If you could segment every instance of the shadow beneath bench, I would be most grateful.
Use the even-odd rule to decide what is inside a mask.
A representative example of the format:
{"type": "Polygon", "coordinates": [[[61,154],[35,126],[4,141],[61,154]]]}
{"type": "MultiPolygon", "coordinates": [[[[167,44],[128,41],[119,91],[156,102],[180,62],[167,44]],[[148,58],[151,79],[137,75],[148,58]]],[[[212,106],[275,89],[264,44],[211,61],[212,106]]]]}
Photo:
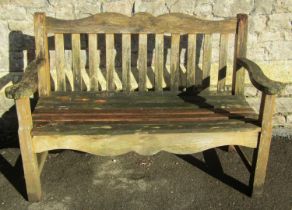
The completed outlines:
{"type": "MultiPolygon", "coordinates": [[[[250,197],[251,197],[252,193],[252,186],[250,181],[249,184],[245,184],[229,175],[225,173],[222,166],[219,158],[217,153],[215,149],[210,149],[202,152],[205,162],[202,161],[191,155],[176,155],[176,156],[190,164],[201,170],[211,176],[217,179],[223,183],[236,190],[250,197]]],[[[225,150],[223,146],[219,148],[225,150]]]]}
{"type": "MultiPolygon", "coordinates": [[[[14,166],[9,159],[5,153],[0,152],[0,172],[15,189],[16,191],[20,193],[22,197],[26,199],[26,189],[23,170],[21,156],[19,153],[18,156],[15,161],[14,166]]],[[[9,110],[4,113],[0,119],[0,150],[6,149],[10,148],[19,149],[18,136],[17,134],[18,126],[15,108],[14,104],[9,110]]]]}
{"type": "MultiPolygon", "coordinates": [[[[252,161],[249,161],[248,159],[242,151],[239,146],[234,146],[235,150],[234,152],[239,155],[239,156],[247,170],[250,174],[249,183],[245,184],[242,182],[225,173],[222,166],[219,158],[215,148],[207,150],[202,152],[205,162],[202,161],[191,155],[176,155],[181,159],[203,171],[213,177],[219,180],[230,187],[250,197],[251,197],[252,193],[252,188],[253,180],[252,180],[255,163],[256,158],[255,157],[256,153],[256,149],[253,149],[253,154],[252,161]]],[[[226,116],[230,119],[236,119],[236,120],[260,126],[258,119],[248,117],[243,114],[235,114],[221,108],[217,108],[207,102],[206,97],[199,95],[207,90],[208,86],[204,86],[198,87],[192,86],[189,87],[183,92],[177,95],[185,102],[193,104],[201,108],[207,109],[215,113],[219,113],[226,116]],[[190,98],[190,96],[194,96],[194,98],[190,98]]],[[[228,153],[228,146],[223,146],[218,148],[228,153]]]]}
{"type": "Polygon", "coordinates": [[[13,165],[15,166],[11,165],[0,153],[0,174],[1,172],[4,176],[11,184],[21,195],[23,198],[27,199],[26,192],[25,179],[24,181],[23,169],[22,164],[21,155],[19,155],[15,164],[13,165]]]}
{"type": "MultiPolygon", "coordinates": [[[[253,180],[251,179],[253,175],[251,173],[249,179],[249,183],[247,184],[244,183],[225,173],[222,166],[218,155],[215,148],[203,151],[202,153],[205,161],[202,161],[190,154],[186,155],[175,155],[179,158],[201,170],[207,174],[227,185],[232,188],[250,197],[252,196],[252,186],[253,180]]],[[[218,148],[226,152],[228,152],[228,150],[227,146],[223,146],[218,148]]],[[[240,154],[239,155],[248,171],[249,172],[251,172],[250,168],[246,167],[243,157],[242,158],[240,154]]],[[[253,156],[252,158],[254,161],[255,157],[254,159],[255,152],[253,152],[253,156]]]]}
{"type": "MultiPolygon", "coordinates": [[[[6,152],[0,152],[0,172],[15,189],[23,198],[27,200],[26,185],[25,186],[24,174],[22,165],[22,161],[19,149],[18,132],[18,122],[16,112],[16,108],[14,104],[12,107],[1,116],[0,121],[0,151],[2,150],[6,152]],[[19,151],[10,151],[14,154],[9,155],[4,155],[11,152],[5,149],[15,149],[19,151]],[[10,158],[14,160],[16,156],[17,157],[13,164],[10,158]]],[[[31,105],[32,109],[35,107],[36,101],[35,99],[31,99],[31,105]]]]}

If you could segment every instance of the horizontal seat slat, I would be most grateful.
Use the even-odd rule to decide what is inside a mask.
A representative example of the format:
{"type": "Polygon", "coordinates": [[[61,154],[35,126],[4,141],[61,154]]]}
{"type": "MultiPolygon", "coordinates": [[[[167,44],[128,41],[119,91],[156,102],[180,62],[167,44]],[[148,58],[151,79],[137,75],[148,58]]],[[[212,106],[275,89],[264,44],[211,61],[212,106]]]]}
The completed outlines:
{"type": "Polygon", "coordinates": [[[98,109],[93,110],[89,109],[63,109],[65,110],[57,109],[38,109],[34,111],[33,116],[38,115],[51,115],[60,114],[64,115],[69,114],[73,115],[76,114],[82,114],[86,115],[87,114],[134,114],[132,115],[139,114],[166,114],[170,115],[175,114],[187,115],[192,114],[202,114],[215,113],[213,112],[220,113],[227,113],[225,112],[237,114],[235,113],[242,114],[253,114],[254,112],[255,111],[250,108],[235,108],[215,109],[217,108],[211,109],[204,108],[196,109],[165,109],[159,108],[153,109],[105,109],[104,110],[98,109]]]}
{"type": "Polygon", "coordinates": [[[245,100],[240,97],[230,96],[178,96],[174,95],[162,96],[143,96],[139,97],[135,96],[109,96],[109,97],[92,94],[93,95],[77,95],[57,96],[53,94],[51,95],[53,96],[40,98],[34,112],[45,112],[48,110],[56,111],[61,110],[114,110],[140,110],[147,109],[145,110],[156,109],[170,109],[174,110],[183,109],[194,110],[204,108],[213,109],[222,109],[228,112],[228,111],[232,110],[236,112],[242,111],[244,110],[253,113],[253,110],[249,106],[245,100]]]}
{"type": "Polygon", "coordinates": [[[181,115],[154,115],[156,116],[142,114],[140,115],[85,115],[71,115],[63,116],[65,115],[45,116],[40,116],[34,117],[34,122],[48,122],[46,121],[55,122],[82,122],[197,122],[206,121],[227,120],[228,116],[221,114],[216,114],[194,115],[187,115],[189,116],[181,115]]]}
{"type": "Polygon", "coordinates": [[[35,109],[38,110],[44,110],[48,109],[65,110],[79,109],[83,110],[86,109],[93,110],[120,109],[118,108],[129,109],[129,110],[137,108],[138,107],[141,109],[162,109],[160,108],[169,109],[173,109],[192,108],[194,109],[203,108],[228,109],[235,108],[243,108],[242,104],[233,104],[231,105],[226,102],[221,104],[217,104],[214,102],[213,104],[207,103],[196,105],[198,104],[187,103],[183,102],[183,103],[149,103],[141,103],[143,102],[137,103],[119,103],[95,104],[91,104],[88,102],[89,104],[72,103],[52,104],[46,103],[48,104],[39,104],[39,106],[35,109]]]}
{"type": "Polygon", "coordinates": [[[141,124],[133,123],[125,124],[115,123],[117,124],[110,123],[104,124],[103,122],[97,123],[92,123],[84,124],[76,123],[60,122],[52,124],[48,123],[40,123],[35,126],[32,130],[32,135],[114,135],[135,133],[137,132],[144,133],[166,133],[195,132],[215,132],[219,131],[221,132],[228,131],[232,132],[237,131],[245,131],[252,130],[256,132],[260,131],[260,127],[252,123],[246,123],[240,120],[231,119],[233,120],[211,122],[191,123],[147,123],[141,124]]]}
{"type": "Polygon", "coordinates": [[[42,102],[48,103],[57,103],[66,102],[64,103],[73,102],[78,102],[83,103],[94,102],[94,101],[102,103],[107,102],[117,102],[122,103],[132,101],[130,102],[157,103],[164,103],[169,101],[173,102],[176,101],[181,103],[185,101],[188,102],[196,102],[213,101],[217,101],[224,102],[225,101],[229,103],[236,103],[248,106],[248,104],[245,100],[245,98],[241,96],[223,95],[196,95],[178,94],[174,93],[170,94],[152,94],[152,92],[147,92],[147,94],[133,94],[127,95],[129,94],[121,94],[117,92],[116,94],[109,95],[101,93],[76,92],[72,92],[69,94],[60,94],[54,92],[48,97],[43,97],[39,100],[41,104],[42,102]]]}
{"type": "Polygon", "coordinates": [[[52,93],[52,95],[48,97],[44,97],[40,98],[34,112],[45,112],[48,110],[110,110],[114,109],[123,110],[164,109],[191,109],[208,108],[217,109],[232,110],[237,111],[242,110],[253,112],[253,111],[243,97],[218,95],[204,95],[200,96],[182,95],[179,96],[174,94],[170,95],[144,95],[140,96],[134,95],[116,95],[107,96],[93,93],[79,94],[71,94],[63,95],[52,93]]]}
{"type": "Polygon", "coordinates": [[[147,104],[154,104],[152,105],[158,104],[173,103],[168,105],[171,107],[173,105],[178,105],[189,106],[196,105],[198,106],[206,104],[206,106],[214,106],[222,104],[229,104],[230,106],[235,105],[240,105],[245,108],[245,103],[241,101],[235,100],[229,99],[231,100],[225,99],[227,100],[221,103],[215,100],[217,98],[205,100],[200,98],[196,99],[197,98],[171,99],[163,98],[159,100],[160,99],[147,101],[146,99],[129,101],[132,98],[118,99],[106,99],[98,98],[94,100],[80,100],[66,101],[62,101],[59,103],[55,101],[47,100],[49,101],[40,101],[39,105],[59,105],[66,104],[70,106],[71,105],[85,105],[88,103],[92,103],[92,105],[101,106],[106,106],[115,105],[112,103],[120,104],[124,106],[128,105],[131,106],[131,104],[145,104],[147,107],[147,104]]]}

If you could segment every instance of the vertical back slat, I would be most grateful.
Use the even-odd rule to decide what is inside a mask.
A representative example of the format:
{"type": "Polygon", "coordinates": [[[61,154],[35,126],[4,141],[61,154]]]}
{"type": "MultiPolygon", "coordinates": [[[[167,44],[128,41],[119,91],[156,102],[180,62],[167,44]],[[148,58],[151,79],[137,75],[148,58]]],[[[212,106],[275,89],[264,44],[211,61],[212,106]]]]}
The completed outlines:
{"type": "Polygon", "coordinates": [[[189,34],[188,36],[188,40],[187,63],[187,87],[189,87],[195,84],[195,79],[196,61],[196,34],[189,34]]]}
{"type": "Polygon", "coordinates": [[[146,84],[147,72],[147,34],[139,34],[139,44],[138,61],[139,79],[138,85],[139,87],[139,91],[143,91],[142,92],[147,90],[146,84]]]}
{"type": "Polygon", "coordinates": [[[73,76],[73,90],[76,91],[81,91],[82,89],[82,82],[81,69],[80,52],[81,48],[80,39],[80,34],[72,34],[72,58],[73,76]]]}
{"type": "Polygon", "coordinates": [[[237,28],[237,32],[235,35],[235,45],[234,56],[233,75],[232,90],[233,94],[238,95],[242,95],[244,94],[245,70],[237,65],[237,58],[244,57],[246,57],[247,47],[247,36],[248,18],[246,14],[239,14],[237,15],[238,21],[237,28]]]}
{"type": "Polygon", "coordinates": [[[46,27],[46,18],[45,13],[35,13],[34,20],[35,43],[36,53],[36,57],[45,59],[45,63],[43,67],[38,71],[38,90],[39,96],[46,96],[50,95],[51,88],[50,73],[49,58],[48,41],[46,27]]]}
{"type": "Polygon", "coordinates": [[[112,91],[115,89],[114,80],[114,66],[115,62],[114,49],[114,34],[106,34],[106,66],[107,74],[106,78],[107,82],[107,89],[108,91],[112,91]]]}
{"type": "Polygon", "coordinates": [[[219,58],[219,63],[218,78],[217,91],[220,92],[224,91],[225,89],[226,78],[227,66],[227,61],[228,43],[228,39],[229,35],[227,34],[221,34],[220,37],[219,58]]]}
{"type": "Polygon", "coordinates": [[[212,35],[210,34],[205,34],[204,37],[203,55],[202,72],[202,77],[203,81],[202,82],[202,86],[205,88],[209,88],[210,86],[210,71],[211,67],[212,49],[212,35]]]}
{"type": "Polygon", "coordinates": [[[130,91],[131,89],[131,83],[130,79],[131,69],[131,34],[122,34],[122,82],[123,90],[126,91],[130,91]]]}
{"type": "Polygon", "coordinates": [[[155,39],[155,91],[162,91],[163,89],[162,85],[163,81],[164,60],[164,34],[156,34],[155,39]]]}
{"type": "Polygon", "coordinates": [[[56,65],[57,83],[57,91],[66,91],[66,85],[65,72],[65,68],[64,45],[64,38],[63,34],[55,34],[55,48],[56,54],[55,52],[56,58],[56,65]]]}
{"type": "Polygon", "coordinates": [[[97,34],[88,34],[88,42],[89,60],[89,72],[90,86],[90,90],[93,91],[97,91],[98,89],[98,82],[97,71],[98,65],[97,60],[98,62],[97,53],[97,34]]]}
{"type": "Polygon", "coordinates": [[[170,89],[174,91],[178,90],[179,86],[179,69],[180,59],[179,55],[180,39],[180,34],[172,34],[171,41],[171,49],[170,68],[170,89]]]}

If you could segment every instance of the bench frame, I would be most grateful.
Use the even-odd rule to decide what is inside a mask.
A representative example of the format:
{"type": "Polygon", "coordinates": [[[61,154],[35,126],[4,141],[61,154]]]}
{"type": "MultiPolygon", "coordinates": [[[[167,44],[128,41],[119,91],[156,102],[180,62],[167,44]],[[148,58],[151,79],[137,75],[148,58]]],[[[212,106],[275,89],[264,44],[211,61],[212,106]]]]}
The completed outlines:
{"type": "MultiPolygon", "coordinates": [[[[272,134],[272,119],[275,107],[275,95],[284,89],[285,84],[278,82],[272,81],[267,78],[256,64],[246,58],[247,22],[247,15],[239,14],[236,19],[218,23],[208,22],[201,22],[195,23],[202,26],[202,27],[209,24],[206,30],[212,32],[220,31],[223,28],[230,31],[236,29],[235,64],[233,83],[233,94],[238,95],[242,95],[244,91],[244,81],[245,69],[249,74],[252,84],[262,92],[262,99],[259,117],[259,121],[261,125],[260,135],[258,136],[259,132],[253,132],[241,133],[237,132],[229,133],[218,133],[214,134],[202,133],[184,134],[183,138],[188,139],[186,144],[176,148],[168,147],[164,139],[169,139],[170,135],[162,134],[154,137],[160,141],[153,145],[152,150],[145,150],[134,142],[125,140],[129,136],[125,136],[124,140],[118,136],[112,137],[108,136],[102,137],[93,136],[89,138],[88,136],[70,136],[71,141],[67,141],[68,136],[63,137],[53,138],[42,136],[32,137],[31,132],[33,125],[29,97],[38,91],[40,97],[50,95],[51,88],[50,79],[48,47],[47,32],[54,30],[60,30],[74,33],[76,28],[72,27],[70,21],[64,22],[49,18],[47,21],[44,13],[36,13],[34,17],[35,26],[36,60],[29,64],[20,82],[6,89],[6,97],[15,99],[19,126],[18,132],[28,198],[29,201],[39,201],[41,198],[41,186],[40,175],[49,150],[62,147],[62,148],[75,149],[99,155],[117,155],[132,150],[144,155],[150,155],[156,153],[162,149],[171,152],[184,154],[198,152],[208,149],[224,145],[244,145],[252,148],[256,148],[254,171],[251,176],[253,187],[253,192],[258,194],[262,193],[265,178],[272,134]],[[101,138],[106,139],[110,138],[114,141],[118,138],[130,146],[123,152],[119,144],[113,145],[101,154],[98,143],[101,138]],[[201,139],[198,143],[192,145],[192,139],[201,139]],[[217,141],[208,141],[210,137],[219,139],[217,141]],[[61,147],[58,142],[62,142],[61,147]],[[67,24],[68,28],[63,26],[67,24]]],[[[136,135],[135,141],[141,138],[153,138],[153,134],[148,136],[143,136],[136,135]]],[[[132,23],[128,23],[128,27],[134,33],[136,29],[132,28],[132,23]]],[[[86,32],[87,28],[81,24],[78,28],[86,32]]],[[[97,29],[97,32],[103,30],[110,32],[106,27],[97,29]]],[[[178,17],[185,17],[181,14],[174,14],[178,17]]],[[[108,16],[113,16],[120,15],[110,13],[108,16]]],[[[89,18],[89,22],[97,19],[89,18]]],[[[92,24],[89,28],[93,28],[92,24]]]]}

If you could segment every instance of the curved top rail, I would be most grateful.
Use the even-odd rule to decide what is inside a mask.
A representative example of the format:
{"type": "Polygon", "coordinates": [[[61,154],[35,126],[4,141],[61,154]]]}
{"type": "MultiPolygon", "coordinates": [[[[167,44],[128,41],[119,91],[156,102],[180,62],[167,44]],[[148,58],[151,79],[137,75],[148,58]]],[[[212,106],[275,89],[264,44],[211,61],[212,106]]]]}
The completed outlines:
{"type": "Polygon", "coordinates": [[[202,20],[190,15],[179,13],[174,13],[166,14],[155,17],[148,13],[138,13],[131,17],[117,13],[100,13],[95,15],[81,19],[73,20],[62,20],[50,17],[46,17],[46,26],[49,33],[233,33],[236,31],[237,23],[237,19],[235,18],[214,21],[210,20],[202,20]]]}

